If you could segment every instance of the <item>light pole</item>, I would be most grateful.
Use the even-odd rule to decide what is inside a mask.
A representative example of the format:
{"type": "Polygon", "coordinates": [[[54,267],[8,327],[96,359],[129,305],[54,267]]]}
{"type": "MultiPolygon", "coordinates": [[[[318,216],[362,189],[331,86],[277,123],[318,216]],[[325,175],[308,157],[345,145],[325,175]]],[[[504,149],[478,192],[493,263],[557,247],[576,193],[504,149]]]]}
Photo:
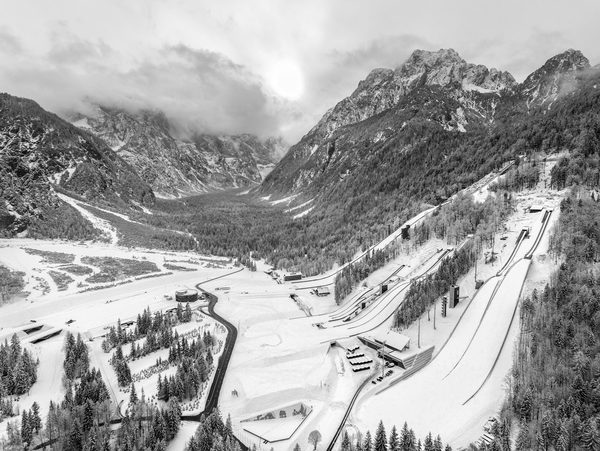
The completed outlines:
{"type": "Polygon", "coordinates": [[[385,351],[385,345],[387,340],[384,340],[382,346],[381,352],[380,353],[382,360],[382,378],[384,377],[385,363],[384,355],[385,351]]]}

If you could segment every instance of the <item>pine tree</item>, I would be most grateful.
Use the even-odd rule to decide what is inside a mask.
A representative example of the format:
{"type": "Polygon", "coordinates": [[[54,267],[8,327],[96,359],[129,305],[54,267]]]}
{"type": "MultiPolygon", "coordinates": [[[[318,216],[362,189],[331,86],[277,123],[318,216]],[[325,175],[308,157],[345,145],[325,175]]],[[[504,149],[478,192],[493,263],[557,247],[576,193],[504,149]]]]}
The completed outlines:
{"type": "Polygon", "coordinates": [[[411,430],[409,430],[407,422],[405,422],[401,430],[400,437],[400,449],[403,451],[412,451],[415,445],[413,435],[411,430]]]}
{"type": "Polygon", "coordinates": [[[17,364],[14,373],[13,385],[15,394],[24,394],[29,390],[30,386],[30,376],[28,375],[22,358],[20,355],[17,359],[17,364]]]}
{"type": "Polygon", "coordinates": [[[69,436],[69,442],[71,449],[78,450],[82,450],[82,441],[83,435],[81,425],[79,419],[75,417],[69,436]]]}
{"type": "Polygon", "coordinates": [[[94,409],[93,402],[88,398],[85,403],[83,411],[82,426],[84,432],[88,431],[92,428],[93,424],[94,416],[94,409]]]}
{"type": "Polygon", "coordinates": [[[232,423],[231,416],[232,415],[228,414],[225,424],[225,433],[228,437],[232,437],[233,435],[232,423]]]}
{"type": "Polygon", "coordinates": [[[391,430],[388,443],[388,447],[389,451],[399,451],[401,450],[400,443],[397,431],[396,426],[394,425],[391,430]]]}
{"type": "Polygon", "coordinates": [[[42,425],[41,418],[39,412],[39,406],[37,402],[33,402],[32,407],[30,418],[31,423],[31,427],[35,432],[39,432],[41,429],[42,425]]]}
{"type": "Polygon", "coordinates": [[[374,451],[386,451],[387,447],[387,441],[385,429],[382,421],[380,420],[375,436],[374,451]]]}
{"type": "Polygon", "coordinates": [[[367,431],[364,438],[363,443],[363,451],[373,451],[372,440],[370,431],[367,431]]]}
{"type": "Polygon", "coordinates": [[[32,438],[32,431],[30,419],[29,415],[29,411],[24,410],[22,414],[21,433],[21,438],[24,444],[28,445],[31,444],[32,438]]]}
{"type": "Polygon", "coordinates": [[[129,399],[130,405],[135,405],[133,404],[137,403],[138,399],[135,387],[135,385],[132,381],[131,385],[130,394],[130,401],[129,399]]]}
{"type": "Polygon", "coordinates": [[[599,421],[594,419],[595,418],[590,418],[585,424],[583,430],[582,439],[582,443],[586,449],[595,451],[600,450],[600,434],[599,421]]]}
{"type": "Polygon", "coordinates": [[[424,443],[424,445],[423,447],[424,451],[434,451],[433,440],[433,438],[431,432],[426,436],[424,443]]]}
{"type": "Polygon", "coordinates": [[[439,435],[437,435],[433,443],[433,447],[434,451],[443,451],[443,446],[441,438],[439,435]]]}

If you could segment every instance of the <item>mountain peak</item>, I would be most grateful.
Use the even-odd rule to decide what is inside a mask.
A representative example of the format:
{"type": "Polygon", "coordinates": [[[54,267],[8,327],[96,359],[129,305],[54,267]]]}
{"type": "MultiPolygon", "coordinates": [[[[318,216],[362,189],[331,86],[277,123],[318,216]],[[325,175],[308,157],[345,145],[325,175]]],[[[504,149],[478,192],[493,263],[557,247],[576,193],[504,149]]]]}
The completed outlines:
{"type": "Polygon", "coordinates": [[[414,50],[410,56],[404,64],[422,63],[426,65],[433,65],[448,62],[455,62],[464,63],[464,60],[454,49],[450,48],[448,49],[441,49],[434,51],[419,49],[414,50]]]}
{"type": "Polygon", "coordinates": [[[523,83],[521,87],[522,92],[530,98],[530,103],[541,105],[546,104],[551,104],[559,96],[571,91],[574,86],[573,82],[578,73],[591,67],[589,61],[579,50],[569,49],[552,57],[545,62],[544,65],[529,75],[523,83]]]}
{"type": "Polygon", "coordinates": [[[455,50],[451,49],[441,49],[437,51],[415,50],[403,65],[395,69],[395,78],[408,90],[420,85],[459,86],[466,90],[474,90],[482,92],[497,92],[506,89],[510,89],[516,85],[514,78],[509,73],[487,68],[486,66],[467,63],[455,50]]]}

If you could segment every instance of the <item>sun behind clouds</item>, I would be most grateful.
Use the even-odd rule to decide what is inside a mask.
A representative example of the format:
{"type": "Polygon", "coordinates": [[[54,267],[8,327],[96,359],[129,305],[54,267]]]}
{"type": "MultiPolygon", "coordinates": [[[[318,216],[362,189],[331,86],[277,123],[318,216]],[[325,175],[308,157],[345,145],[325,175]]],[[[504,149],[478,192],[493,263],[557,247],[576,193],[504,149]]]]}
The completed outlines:
{"type": "Polygon", "coordinates": [[[291,60],[280,60],[273,64],[269,69],[267,73],[267,81],[271,89],[280,96],[290,100],[296,100],[300,98],[304,92],[304,78],[301,70],[297,63],[291,60]]]}

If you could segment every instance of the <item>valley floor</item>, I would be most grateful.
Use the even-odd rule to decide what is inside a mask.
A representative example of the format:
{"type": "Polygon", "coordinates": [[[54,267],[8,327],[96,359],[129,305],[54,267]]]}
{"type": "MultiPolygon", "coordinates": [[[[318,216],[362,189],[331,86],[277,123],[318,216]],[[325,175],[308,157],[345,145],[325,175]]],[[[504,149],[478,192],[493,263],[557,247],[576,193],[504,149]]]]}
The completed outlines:
{"type": "MultiPolygon", "coordinates": [[[[398,257],[374,273],[338,307],[332,295],[319,297],[302,284],[278,283],[263,271],[267,268],[259,262],[257,272],[235,270],[229,260],[183,252],[154,251],[122,248],[113,244],[25,240],[0,240],[0,263],[26,273],[28,298],[0,307],[0,340],[16,332],[40,359],[39,380],[17,404],[25,410],[37,399],[45,415],[49,401],[62,399],[62,334],[37,343],[31,341],[57,330],[80,332],[88,339],[92,365],[100,368],[116,406],[126,409],[128,394],[119,389],[107,355],[101,350],[99,337],[104,329],[120,320],[132,319],[146,307],[154,311],[172,308],[175,289],[193,288],[198,284],[220,298],[214,310],[235,326],[239,332],[220,395],[219,407],[224,417],[231,414],[235,435],[248,446],[255,444],[261,449],[288,450],[297,443],[306,448],[310,431],[318,429],[324,438],[320,447],[325,450],[343,425],[350,432],[373,430],[382,418],[387,428],[407,422],[421,438],[430,430],[454,446],[466,446],[480,437],[485,420],[496,413],[505,395],[505,380],[512,363],[513,342],[518,331],[518,309],[521,292],[542,285],[553,266],[547,255],[549,229],[557,218],[561,194],[536,189],[517,196],[516,212],[510,216],[496,241],[497,260],[492,263],[478,262],[477,278],[487,282],[476,291],[473,270],[459,280],[461,301],[442,319],[439,304],[406,330],[389,332],[395,312],[402,303],[412,281],[435,271],[443,259],[456,251],[456,247],[435,239],[420,247],[403,246],[398,257]],[[365,346],[358,337],[397,336],[399,331],[411,340],[402,357],[425,355],[433,361],[408,378],[407,370],[397,367],[379,383],[375,378],[383,372],[377,351],[365,346]],[[371,362],[367,371],[353,372],[346,349],[357,346],[371,362]],[[521,229],[530,227],[530,235],[514,252],[521,229]],[[32,336],[22,331],[34,321],[43,328],[32,336]],[[546,228],[542,230],[544,209],[554,209],[546,228]],[[543,213],[527,213],[527,206],[540,205],[543,213]],[[388,292],[378,295],[379,285],[390,280],[388,292]],[[71,276],[66,283],[57,273],[71,276]],[[533,249],[533,258],[524,258],[533,249]],[[437,314],[435,330],[432,314],[437,314]],[[533,247],[539,233],[542,239],[533,247]]],[[[208,330],[224,341],[224,330],[195,306],[194,323],[179,326],[181,334],[190,328],[208,330]]],[[[169,449],[181,449],[196,428],[187,420],[169,449]]],[[[132,372],[139,373],[166,353],[159,351],[131,363],[132,372]]],[[[156,392],[156,373],[140,383],[149,398],[156,392]]],[[[206,389],[197,401],[185,406],[184,414],[202,411],[206,389]]],[[[486,186],[477,186],[478,196],[488,195],[486,186]]],[[[333,284],[332,276],[317,285],[333,284]]],[[[6,421],[0,425],[0,434],[5,430],[6,421]]]]}

